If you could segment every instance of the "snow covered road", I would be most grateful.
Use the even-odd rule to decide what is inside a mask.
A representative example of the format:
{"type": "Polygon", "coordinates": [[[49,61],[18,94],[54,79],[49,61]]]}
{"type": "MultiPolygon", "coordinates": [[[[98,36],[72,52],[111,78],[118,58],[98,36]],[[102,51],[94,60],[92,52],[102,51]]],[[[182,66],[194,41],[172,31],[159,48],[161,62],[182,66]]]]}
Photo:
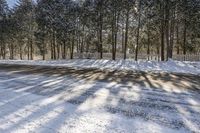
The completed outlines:
{"type": "Polygon", "coordinates": [[[72,133],[91,133],[95,132],[100,133],[119,133],[123,132],[128,133],[151,133],[188,132],[200,132],[200,94],[198,90],[200,87],[198,76],[171,75],[163,79],[162,75],[157,76],[154,82],[155,76],[141,74],[144,78],[142,79],[139,73],[133,73],[135,79],[130,79],[130,74],[123,77],[118,77],[118,72],[112,74],[108,73],[107,77],[103,74],[99,75],[100,72],[94,74],[93,70],[79,71],[69,69],[65,70],[61,69],[57,70],[32,67],[22,67],[0,66],[0,132],[4,133],[25,132],[34,132],[53,133],[58,132],[65,133],[67,132],[72,133]],[[181,79],[180,83],[176,82],[181,79]]]}

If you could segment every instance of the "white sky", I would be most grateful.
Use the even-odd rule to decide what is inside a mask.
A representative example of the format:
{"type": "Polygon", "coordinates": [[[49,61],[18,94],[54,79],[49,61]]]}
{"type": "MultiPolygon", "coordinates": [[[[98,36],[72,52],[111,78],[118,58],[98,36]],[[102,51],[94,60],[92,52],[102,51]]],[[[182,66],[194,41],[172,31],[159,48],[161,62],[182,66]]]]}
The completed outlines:
{"type": "Polygon", "coordinates": [[[7,0],[7,2],[9,6],[9,7],[13,7],[17,1],[18,0],[7,0]]]}

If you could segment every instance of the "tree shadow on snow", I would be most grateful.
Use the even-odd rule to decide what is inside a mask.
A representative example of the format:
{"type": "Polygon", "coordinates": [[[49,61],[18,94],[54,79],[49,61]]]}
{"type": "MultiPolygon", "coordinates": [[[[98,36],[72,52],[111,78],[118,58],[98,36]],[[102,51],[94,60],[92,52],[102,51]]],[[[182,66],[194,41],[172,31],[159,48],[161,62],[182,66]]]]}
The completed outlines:
{"type": "Polygon", "coordinates": [[[2,125],[5,121],[2,120],[9,120],[10,124],[6,125],[3,131],[7,132],[11,132],[22,126],[29,128],[29,130],[41,132],[50,131],[54,132],[59,130],[72,131],[76,131],[76,127],[81,131],[85,131],[88,127],[84,129],[84,126],[88,125],[90,127],[88,132],[93,132],[98,130],[98,120],[104,122],[105,125],[99,125],[107,132],[111,131],[118,132],[131,132],[135,129],[141,130],[143,128],[150,131],[152,126],[155,126],[157,131],[164,132],[175,130],[185,130],[189,132],[194,132],[199,130],[200,116],[199,96],[200,82],[200,77],[193,75],[158,73],[148,73],[136,71],[112,71],[106,70],[102,71],[97,69],[82,69],[76,70],[71,68],[53,67],[39,67],[15,65],[0,65],[0,73],[4,71],[4,74],[0,76],[2,78],[0,82],[1,89],[6,90],[13,90],[16,94],[12,97],[2,97],[2,102],[6,102],[0,106],[0,108],[5,110],[0,113],[6,117],[0,121],[2,125]],[[24,95],[20,95],[20,92],[29,92],[24,95]],[[107,112],[111,117],[107,118],[106,116],[107,112]],[[38,96],[37,99],[30,94],[35,94],[34,96],[38,96]],[[96,113],[103,116],[92,115],[96,113]],[[23,114],[25,116],[19,116],[23,114]]]}

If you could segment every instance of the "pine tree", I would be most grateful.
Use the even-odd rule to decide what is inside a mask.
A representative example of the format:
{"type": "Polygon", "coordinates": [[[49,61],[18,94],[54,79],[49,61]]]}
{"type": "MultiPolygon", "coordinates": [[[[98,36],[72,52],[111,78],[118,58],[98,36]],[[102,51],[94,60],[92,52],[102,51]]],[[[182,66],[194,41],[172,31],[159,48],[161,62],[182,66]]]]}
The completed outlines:
{"type": "Polygon", "coordinates": [[[7,33],[7,26],[8,26],[6,22],[7,21],[8,13],[8,6],[5,0],[0,0],[0,55],[4,60],[6,57],[6,48],[7,50],[6,41],[7,36],[8,38],[7,33]]]}

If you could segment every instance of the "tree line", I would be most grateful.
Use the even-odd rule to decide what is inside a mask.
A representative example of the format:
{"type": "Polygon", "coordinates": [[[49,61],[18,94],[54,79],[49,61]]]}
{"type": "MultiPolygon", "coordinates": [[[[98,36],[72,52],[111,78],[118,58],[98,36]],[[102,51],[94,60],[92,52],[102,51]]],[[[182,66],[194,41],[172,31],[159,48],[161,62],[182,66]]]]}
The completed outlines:
{"type": "Polygon", "coordinates": [[[74,53],[99,53],[99,58],[102,59],[104,53],[112,53],[112,59],[115,60],[117,52],[123,54],[123,58],[126,59],[128,54],[133,54],[136,61],[138,60],[138,54],[144,54],[148,55],[153,54],[159,55],[160,60],[164,61],[173,57],[174,54],[200,53],[200,0],[36,0],[18,0],[17,4],[13,7],[9,8],[6,0],[0,0],[0,58],[5,60],[8,56],[11,59],[17,58],[24,59],[25,57],[30,60],[34,60],[34,55],[41,55],[44,60],[49,58],[53,60],[58,59],[66,59],[68,54],[70,59],[74,59],[74,53]]]}

